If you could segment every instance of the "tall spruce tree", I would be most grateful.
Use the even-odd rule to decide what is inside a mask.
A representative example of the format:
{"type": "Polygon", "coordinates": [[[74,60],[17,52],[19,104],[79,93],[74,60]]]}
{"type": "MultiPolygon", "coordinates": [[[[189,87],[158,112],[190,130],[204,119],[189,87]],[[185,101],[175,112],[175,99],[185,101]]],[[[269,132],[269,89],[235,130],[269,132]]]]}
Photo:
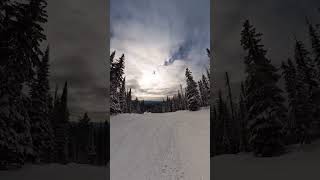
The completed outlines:
{"type": "Polygon", "coordinates": [[[295,110],[295,115],[297,126],[296,132],[298,137],[301,144],[310,142],[310,135],[311,126],[314,120],[313,116],[315,112],[315,105],[311,98],[313,91],[317,89],[318,85],[315,76],[314,63],[313,65],[312,61],[309,56],[309,52],[305,48],[301,41],[296,41],[295,48],[295,53],[294,57],[297,65],[296,80],[296,92],[297,90],[296,102],[297,106],[295,110]]]}
{"type": "Polygon", "coordinates": [[[202,81],[204,88],[203,86],[204,91],[203,89],[204,93],[204,97],[206,98],[205,105],[206,107],[209,103],[210,97],[210,85],[209,81],[208,77],[209,78],[209,73],[207,69],[207,71],[208,79],[203,73],[202,77],[202,81]]]}
{"type": "Polygon", "coordinates": [[[204,92],[203,84],[201,80],[200,81],[199,79],[198,84],[200,95],[200,102],[201,106],[205,106],[205,102],[206,100],[204,92]]]}
{"type": "Polygon", "coordinates": [[[200,96],[197,88],[197,84],[194,80],[191,72],[187,67],[185,74],[186,78],[186,82],[187,86],[186,89],[187,101],[188,109],[192,111],[195,111],[199,109],[200,107],[200,101],[199,103],[200,96]]]}
{"type": "Polygon", "coordinates": [[[124,77],[121,83],[121,86],[119,94],[119,100],[121,111],[122,113],[126,113],[127,111],[126,95],[125,83],[125,79],[124,77]]]}
{"type": "Polygon", "coordinates": [[[246,100],[248,104],[248,127],[250,131],[249,142],[255,155],[262,156],[272,156],[281,153],[283,149],[282,130],[283,123],[285,116],[285,108],[283,104],[284,99],[281,94],[282,90],[276,85],[280,77],[277,73],[277,69],[272,65],[270,60],[266,58],[266,51],[261,43],[261,33],[257,33],[255,28],[246,20],[243,25],[243,29],[241,33],[241,44],[247,55],[245,56],[246,74],[246,100]]]}
{"type": "Polygon", "coordinates": [[[297,101],[299,97],[298,98],[297,81],[298,83],[296,68],[291,59],[287,59],[289,60],[286,62],[282,62],[282,63],[281,67],[283,71],[283,75],[285,82],[285,89],[287,93],[288,99],[288,120],[286,123],[285,131],[286,129],[287,136],[289,136],[289,140],[295,142],[296,136],[296,131],[297,125],[296,121],[299,117],[298,113],[298,109],[299,105],[297,101]]]}
{"type": "Polygon", "coordinates": [[[310,54],[306,49],[304,45],[301,41],[296,40],[295,47],[294,55],[295,61],[297,65],[297,72],[304,82],[308,87],[309,94],[311,95],[314,90],[318,88],[319,85],[318,84],[316,74],[315,66],[314,61],[310,58],[310,54]]]}
{"type": "Polygon", "coordinates": [[[25,84],[31,81],[34,73],[33,68],[39,63],[42,52],[40,48],[40,44],[45,38],[43,31],[42,25],[46,22],[45,1],[24,1],[26,2],[4,0],[0,4],[0,47],[0,82],[1,86],[0,91],[0,107],[1,111],[0,116],[0,145],[1,156],[0,160],[4,165],[13,163],[18,164],[22,164],[26,158],[32,154],[32,145],[28,112],[27,107],[29,100],[22,91],[25,84]]]}
{"type": "Polygon", "coordinates": [[[29,112],[30,116],[31,128],[31,133],[33,141],[33,145],[35,153],[36,159],[43,161],[50,161],[51,153],[53,149],[53,131],[51,123],[49,119],[50,108],[49,106],[50,96],[49,91],[50,91],[48,75],[49,77],[49,47],[47,49],[44,56],[37,70],[37,75],[33,82],[31,86],[31,90],[30,94],[31,98],[31,107],[29,112]]]}
{"type": "Polygon", "coordinates": [[[234,105],[233,98],[230,83],[229,75],[228,72],[225,73],[226,77],[226,86],[228,93],[228,98],[230,110],[230,126],[231,144],[231,152],[234,153],[238,152],[239,151],[240,133],[240,124],[238,120],[237,122],[236,116],[235,103],[234,105]]]}
{"type": "Polygon", "coordinates": [[[309,31],[309,36],[311,44],[314,57],[314,61],[315,61],[318,67],[318,71],[320,71],[320,35],[315,26],[308,21],[307,22],[307,23],[309,31]]]}
{"type": "Polygon", "coordinates": [[[117,80],[117,75],[116,70],[117,72],[116,65],[117,62],[114,61],[115,53],[115,51],[113,51],[110,56],[110,113],[113,114],[120,113],[121,111],[120,104],[117,92],[118,84],[117,80]]]}
{"type": "Polygon", "coordinates": [[[55,116],[56,116],[53,124],[55,140],[55,146],[54,148],[55,154],[54,158],[55,162],[64,163],[64,164],[68,162],[68,141],[69,141],[68,137],[69,133],[68,134],[69,128],[69,120],[68,99],[68,85],[66,81],[65,83],[61,97],[61,98],[57,99],[56,102],[54,109],[55,109],[55,116]]]}
{"type": "Polygon", "coordinates": [[[121,112],[120,102],[119,98],[120,94],[121,82],[123,81],[124,67],[124,54],[122,54],[122,55],[118,61],[114,61],[115,51],[111,54],[110,59],[110,64],[111,68],[110,75],[110,84],[111,82],[110,89],[111,96],[110,98],[111,102],[110,107],[110,113],[112,114],[116,114],[121,112]]]}
{"type": "Polygon", "coordinates": [[[132,113],[132,92],[131,88],[130,88],[127,94],[126,101],[127,99],[127,105],[128,113],[132,113]]]}
{"type": "Polygon", "coordinates": [[[239,111],[240,129],[240,151],[244,151],[247,152],[249,151],[248,138],[248,130],[246,124],[247,126],[247,117],[248,113],[247,112],[247,104],[245,100],[246,96],[245,92],[245,88],[243,82],[241,82],[241,86],[239,104],[239,111]]]}

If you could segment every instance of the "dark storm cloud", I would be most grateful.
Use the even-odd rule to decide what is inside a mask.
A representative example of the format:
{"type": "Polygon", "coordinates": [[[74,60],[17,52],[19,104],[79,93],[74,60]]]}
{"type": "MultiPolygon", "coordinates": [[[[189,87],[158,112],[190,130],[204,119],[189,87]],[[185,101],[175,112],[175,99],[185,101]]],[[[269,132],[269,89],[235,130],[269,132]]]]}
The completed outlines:
{"type": "Polygon", "coordinates": [[[244,80],[244,71],[243,60],[244,54],[240,44],[240,33],[242,29],[242,24],[245,19],[249,19],[252,24],[256,27],[257,31],[263,33],[262,42],[268,51],[267,56],[271,59],[272,63],[278,67],[282,61],[293,55],[294,36],[306,43],[309,43],[307,35],[308,31],[305,22],[305,17],[309,17],[313,21],[319,20],[320,14],[316,12],[320,4],[318,0],[308,0],[304,1],[298,0],[258,0],[244,0],[240,1],[236,0],[215,0],[213,11],[213,33],[211,36],[213,43],[212,51],[214,52],[213,69],[217,88],[224,88],[225,71],[228,71],[231,78],[231,82],[237,97],[240,84],[240,81],[244,80]]]}
{"type": "Polygon", "coordinates": [[[106,69],[106,62],[108,53],[107,44],[107,24],[106,15],[107,11],[105,2],[97,0],[85,1],[87,0],[57,0],[48,2],[48,25],[47,30],[48,36],[48,40],[50,47],[50,76],[52,91],[57,83],[62,91],[64,81],[68,81],[69,91],[69,107],[71,112],[72,118],[86,111],[93,112],[102,112],[101,114],[106,111],[107,94],[107,79],[109,79],[106,69]]]}

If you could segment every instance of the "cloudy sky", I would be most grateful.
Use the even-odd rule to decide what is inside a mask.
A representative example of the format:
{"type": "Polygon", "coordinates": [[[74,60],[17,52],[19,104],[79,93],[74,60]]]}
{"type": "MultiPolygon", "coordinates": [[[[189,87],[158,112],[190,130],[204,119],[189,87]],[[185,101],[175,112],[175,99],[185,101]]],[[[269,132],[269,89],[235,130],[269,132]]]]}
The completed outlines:
{"type": "Polygon", "coordinates": [[[140,99],[151,100],[159,100],[168,95],[170,96],[177,92],[180,84],[185,85],[185,79],[184,75],[186,66],[190,68],[194,75],[196,81],[203,72],[210,62],[206,55],[206,50],[209,46],[210,38],[210,0],[130,0],[110,0],[110,27],[111,35],[110,46],[112,51],[116,49],[116,58],[120,57],[122,53],[125,54],[125,72],[127,88],[132,88],[133,94],[140,99]]]}
{"type": "Polygon", "coordinates": [[[92,119],[104,120],[106,118],[107,102],[107,84],[109,77],[106,70],[107,68],[106,62],[109,55],[107,33],[107,6],[105,1],[97,0],[56,0],[48,2],[48,23],[47,32],[50,45],[50,59],[51,87],[53,91],[57,83],[61,92],[65,81],[69,82],[69,107],[71,115],[71,119],[76,119],[85,112],[88,111],[92,119]]]}
{"type": "MultiPolygon", "coordinates": [[[[126,66],[127,86],[135,89],[136,95],[147,99],[156,99],[174,92],[179,84],[184,82],[184,68],[189,66],[197,77],[208,62],[205,50],[209,45],[210,35],[213,41],[214,60],[213,65],[213,72],[215,83],[215,89],[224,87],[224,72],[228,71],[231,76],[232,87],[237,91],[240,81],[244,79],[243,70],[243,52],[240,46],[240,32],[243,21],[247,18],[256,26],[257,30],[263,33],[263,42],[268,50],[268,55],[275,65],[292,56],[294,36],[308,43],[305,19],[306,15],[314,22],[320,23],[320,13],[316,12],[320,5],[317,0],[258,0],[213,0],[212,21],[213,27],[211,35],[209,31],[210,23],[210,17],[209,0],[111,0],[110,16],[111,20],[111,50],[117,50],[116,58],[123,53],[126,55],[126,66]]],[[[103,117],[107,108],[107,89],[109,76],[106,70],[106,62],[109,55],[108,25],[107,13],[109,14],[105,1],[97,0],[55,0],[48,3],[49,22],[47,26],[48,39],[50,43],[51,77],[52,90],[57,83],[61,90],[65,80],[69,81],[69,105],[73,119],[86,111],[92,112],[93,116],[99,113],[103,117]]]]}
{"type": "Polygon", "coordinates": [[[309,48],[308,33],[305,23],[305,16],[315,23],[320,23],[320,14],[317,10],[320,6],[320,4],[318,0],[268,0],[213,0],[213,32],[211,35],[213,42],[213,47],[214,55],[213,66],[215,85],[215,91],[219,88],[224,88],[224,74],[227,70],[231,77],[232,86],[236,96],[239,96],[239,87],[240,83],[244,78],[244,73],[243,58],[245,55],[240,45],[240,34],[244,20],[249,19],[259,32],[264,34],[262,41],[268,51],[268,56],[271,60],[273,64],[279,67],[280,63],[293,55],[294,35],[297,39],[305,41],[309,48]]]}

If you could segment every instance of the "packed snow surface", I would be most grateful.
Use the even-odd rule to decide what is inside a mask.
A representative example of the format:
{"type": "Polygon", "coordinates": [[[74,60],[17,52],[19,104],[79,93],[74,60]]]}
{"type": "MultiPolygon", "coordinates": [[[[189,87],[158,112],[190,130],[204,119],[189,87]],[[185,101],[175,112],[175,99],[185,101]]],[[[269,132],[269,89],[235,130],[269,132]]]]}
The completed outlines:
{"type": "Polygon", "coordinates": [[[209,141],[210,130],[209,121],[209,109],[204,109],[196,112],[182,111],[167,113],[126,114],[115,115],[111,117],[110,125],[111,129],[110,156],[111,154],[110,167],[110,179],[113,180],[210,180],[210,170],[209,141]]]}
{"type": "Polygon", "coordinates": [[[281,156],[277,157],[265,158],[258,158],[254,157],[250,154],[245,153],[241,153],[236,155],[222,155],[211,158],[211,173],[212,179],[217,180],[233,180],[237,179],[254,180],[320,180],[320,171],[319,167],[320,163],[320,141],[316,141],[312,143],[313,144],[300,146],[301,145],[295,145],[288,147],[290,152],[281,156]]]}

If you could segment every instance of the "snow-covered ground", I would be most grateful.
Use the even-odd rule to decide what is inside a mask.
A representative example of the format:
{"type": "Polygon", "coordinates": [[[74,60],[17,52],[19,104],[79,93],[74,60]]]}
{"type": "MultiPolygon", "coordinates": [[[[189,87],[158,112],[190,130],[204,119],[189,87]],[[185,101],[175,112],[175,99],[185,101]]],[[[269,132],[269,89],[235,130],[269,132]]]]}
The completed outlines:
{"type": "Polygon", "coordinates": [[[107,172],[107,167],[101,167],[89,165],[85,165],[72,163],[65,165],[56,164],[34,165],[27,165],[23,166],[23,168],[16,170],[4,171],[0,171],[0,179],[3,180],[104,180],[108,179],[109,175],[108,170],[107,172]]]}
{"type": "Polygon", "coordinates": [[[111,154],[110,167],[110,179],[113,180],[209,180],[210,173],[209,140],[210,136],[209,115],[209,108],[195,112],[181,111],[170,113],[125,114],[123,114],[111,117],[110,125],[111,129],[110,156],[111,154]]]}
{"type": "Polygon", "coordinates": [[[237,179],[254,180],[316,180],[320,179],[320,141],[316,141],[309,145],[304,145],[303,147],[299,147],[299,145],[296,145],[289,147],[290,151],[289,153],[278,157],[266,158],[256,158],[249,154],[242,153],[237,155],[225,155],[217,156],[211,159],[211,175],[214,180],[233,180],[237,179]]]}

